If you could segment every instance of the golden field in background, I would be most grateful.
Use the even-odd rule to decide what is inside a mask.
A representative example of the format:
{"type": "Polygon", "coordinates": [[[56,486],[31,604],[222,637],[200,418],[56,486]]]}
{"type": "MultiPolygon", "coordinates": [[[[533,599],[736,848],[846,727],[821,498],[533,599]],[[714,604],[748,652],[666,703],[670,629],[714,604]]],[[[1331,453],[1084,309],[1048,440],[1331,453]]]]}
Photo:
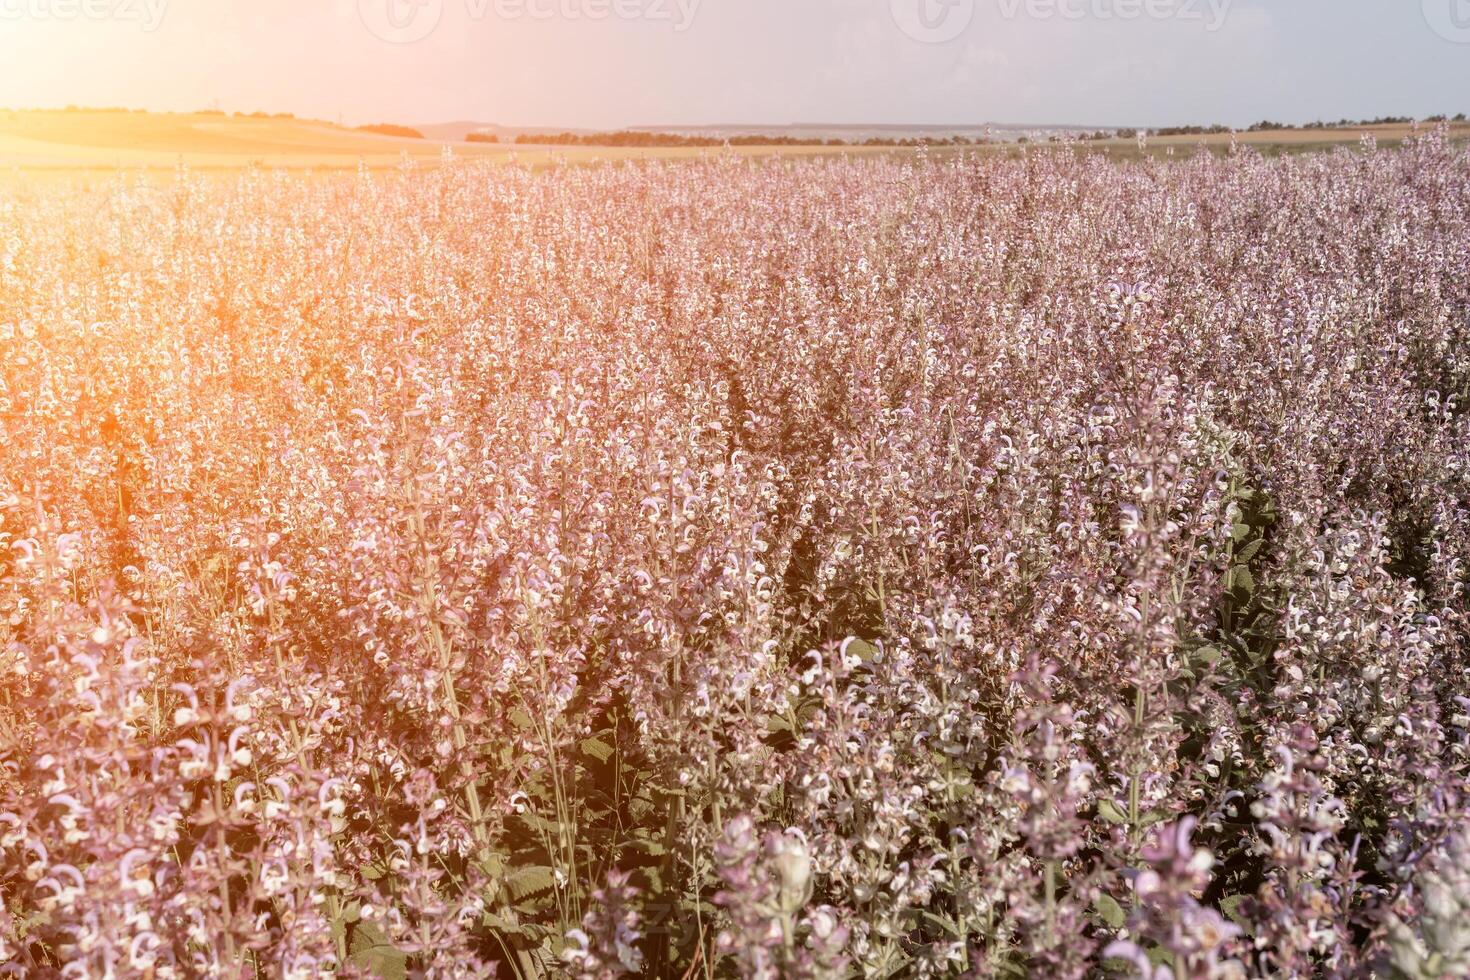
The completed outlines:
{"type": "MultiPolygon", "coordinates": [[[[0,110],[0,168],[43,169],[173,168],[181,164],[200,169],[234,169],[251,166],[324,169],[355,168],[361,163],[375,169],[399,165],[405,155],[425,161],[437,160],[448,146],[457,155],[483,159],[519,161],[533,166],[561,159],[572,162],[648,158],[693,158],[712,152],[705,148],[621,148],[493,144],[386,136],[315,120],[194,113],[161,113],[93,110],[0,110]]],[[[816,146],[736,147],[738,154],[758,156],[777,152],[791,156],[834,153],[834,148],[816,146]]],[[[854,148],[840,152],[874,153],[878,148],[854,148]]]]}
{"type": "MultiPolygon", "coordinates": [[[[559,160],[577,164],[600,160],[696,158],[716,151],[697,147],[601,147],[492,144],[385,136],[320,121],[281,117],[239,116],[210,113],[164,113],[96,110],[0,110],[0,171],[99,170],[118,168],[171,169],[181,164],[198,169],[234,169],[257,166],[303,169],[353,169],[362,164],[375,169],[397,166],[407,156],[427,163],[438,159],[447,146],[457,155],[541,166],[559,160]]],[[[1364,133],[1371,133],[1383,144],[1399,142],[1414,131],[1407,124],[1340,129],[1287,129],[1239,133],[1236,139],[1269,155],[1357,144],[1364,133]]],[[[729,152],[752,157],[906,153],[914,151],[884,147],[772,146],[738,146],[729,152]]],[[[1218,151],[1231,144],[1230,134],[1150,137],[1150,154],[1183,153],[1202,144],[1218,151]]],[[[1134,139],[1077,142],[1078,148],[1124,157],[1139,155],[1134,139]]],[[[978,149],[988,152],[1019,152],[1017,143],[979,147],[938,147],[932,152],[944,154],[978,149]]],[[[1455,124],[1450,134],[1457,140],[1470,136],[1470,126],[1455,124]]]]}

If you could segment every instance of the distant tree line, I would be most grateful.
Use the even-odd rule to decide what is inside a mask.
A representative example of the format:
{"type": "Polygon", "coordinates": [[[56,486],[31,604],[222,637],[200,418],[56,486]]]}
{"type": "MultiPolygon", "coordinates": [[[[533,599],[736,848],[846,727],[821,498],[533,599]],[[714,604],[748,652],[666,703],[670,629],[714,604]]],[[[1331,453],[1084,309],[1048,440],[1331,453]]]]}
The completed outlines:
{"type": "MultiPolygon", "coordinates": [[[[855,141],[784,135],[740,134],[726,137],[629,130],[613,132],[540,134],[521,133],[513,141],[518,144],[643,148],[747,146],[816,146],[849,147],[853,146],[904,147],[955,145],[967,145],[983,141],[956,135],[947,139],[928,137],[902,138],[874,137],[855,141]]],[[[500,143],[500,138],[494,134],[471,133],[466,139],[471,142],[500,143]]]]}
{"type": "MultiPolygon", "coordinates": [[[[1171,136],[1220,135],[1232,132],[1260,132],[1280,130],[1312,130],[1345,129],[1391,125],[1406,125],[1416,121],[1413,117],[1401,116],[1384,116],[1374,119],[1343,119],[1336,121],[1318,121],[1297,125],[1269,120],[1263,120],[1239,130],[1219,124],[1207,126],[1195,125],[1164,127],[1146,130],[1147,135],[1164,137],[1171,136]]],[[[1103,140],[1115,138],[1132,138],[1137,136],[1141,130],[1130,128],[1115,130],[1102,130],[1083,134],[1078,137],[1083,140],[1103,140]]],[[[1463,112],[1451,117],[1441,114],[1428,117],[1418,121],[1426,123],[1457,122],[1462,123],[1467,121],[1467,115],[1463,112]]]]}
{"type": "MultiPolygon", "coordinates": [[[[1343,128],[1385,125],[1405,125],[1416,121],[1413,117],[1399,116],[1384,116],[1376,119],[1352,120],[1345,119],[1334,122],[1318,121],[1306,124],[1300,128],[1307,129],[1320,129],[1343,128]]],[[[1433,115],[1417,121],[1427,123],[1456,122],[1466,122],[1467,114],[1462,112],[1452,117],[1443,114],[1433,115]]],[[[1257,125],[1266,126],[1271,125],[1263,123],[1257,125]]]]}

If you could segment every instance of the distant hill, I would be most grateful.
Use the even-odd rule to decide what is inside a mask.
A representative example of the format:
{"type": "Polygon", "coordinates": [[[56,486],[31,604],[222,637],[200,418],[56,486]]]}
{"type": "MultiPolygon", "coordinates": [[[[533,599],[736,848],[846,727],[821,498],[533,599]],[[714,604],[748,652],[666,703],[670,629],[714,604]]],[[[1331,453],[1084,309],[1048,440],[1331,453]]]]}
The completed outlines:
{"type": "Polygon", "coordinates": [[[760,135],[778,136],[804,140],[816,139],[860,143],[869,139],[888,140],[915,139],[921,138],[942,141],[956,137],[977,141],[988,135],[997,140],[1009,141],[1025,135],[1034,138],[1092,131],[1092,127],[1055,124],[1021,124],[999,123],[953,124],[865,124],[800,122],[787,124],[723,124],[680,126],[636,126],[628,128],[635,130],[718,137],[760,135]]]}
{"type": "Polygon", "coordinates": [[[425,139],[424,135],[419,129],[393,124],[374,124],[356,127],[358,131],[380,135],[400,138],[425,139]]]}
{"type": "MultiPolygon", "coordinates": [[[[829,140],[858,145],[868,140],[895,141],[920,138],[941,141],[959,137],[966,142],[983,140],[987,135],[996,140],[1008,142],[1026,136],[1034,140],[1043,140],[1054,135],[1078,135],[1092,132],[1096,127],[1066,125],[979,124],[857,124],[804,122],[773,124],[700,124],[696,125],[642,124],[604,131],[657,133],[722,140],[738,137],[777,136],[776,141],[824,142],[829,140]]],[[[429,139],[464,141],[472,131],[493,135],[503,143],[532,142],[531,137],[591,136],[605,130],[557,126],[521,126],[461,120],[415,126],[429,139]]]]}
{"type": "MultiPolygon", "coordinates": [[[[14,168],[47,169],[142,167],[172,170],[183,164],[194,168],[227,169],[254,166],[340,169],[401,167],[406,156],[431,164],[441,160],[446,146],[459,158],[515,160],[526,166],[627,159],[693,159],[719,151],[727,140],[740,155],[792,157],[844,153],[861,155],[912,151],[873,146],[830,147],[811,144],[817,136],[852,144],[874,138],[890,140],[984,135],[986,128],[810,126],[662,127],[649,133],[705,135],[707,139],[659,140],[629,133],[618,134],[613,146],[593,145],[590,131],[545,127],[513,127],[464,121],[413,128],[425,136],[384,135],[282,114],[171,113],[86,109],[58,110],[0,110],[0,176],[14,168]],[[471,143],[462,141],[472,131],[486,131],[498,137],[498,143],[471,143]],[[787,142],[735,138],[756,135],[788,137],[787,142]]],[[[1124,156],[1190,154],[1202,144],[1222,150],[1237,142],[1258,147],[1264,152],[1296,152],[1357,144],[1366,131],[1385,144],[1412,135],[1412,125],[1398,123],[1299,129],[1254,128],[1246,132],[1151,136],[1142,148],[1134,138],[1091,138],[1084,145],[1091,151],[1124,156]]],[[[1022,139],[1034,143],[1062,137],[1045,129],[993,127],[994,152],[1011,152],[1022,139]]],[[[1451,122],[1452,138],[1470,138],[1470,124],[1451,122]]]]}
{"type": "MultiPolygon", "coordinates": [[[[448,141],[465,141],[470,133],[482,133],[497,136],[502,142],[513,143],[519,135],[552,135],[565,133],[586,134],[593,130],[562,127],[511,126],[491,123],[461,120],[439,123],[421,124],[414,127],[428,139],[448,141]]],[[[663,131],[670,131],[668,127],[663,127],[663,131]]]]}
{"type": "MultiPolygon", "coordinates": [[[[278,115],[256,114],[127,112],[79,109],[70,111],[0,111],[0,167],[98,167],[127,166],[172,167],[184,162],[195,167],[229,168],[253,165],[352,168],[362,161],[375,166],[398,166],[404,154],[436,161],[442,152],[441,142],[422,138],[415,128],[381,124],[356,130],[330,123],[278,115]]],[[[489,147],[456,146],[457,154],[504,156],[489,147]]]]}
{"type": "Polygon", "coordinates": [[[469,133],[480,131],[495,132],[498,128],[495,124],[465,120],[461,120],[430,124],[423,124],[414,126],[426,139],[446,141],[464,141],[469,133]]]}
{"type": "MultiPolygon", "coordinates": [[[[457,157],[496,160],[515,159],[525,165],[540,166],[562,161],[695,158],[707,151],[698,147],[516,146],[516,135],[566,133],[562,128],[513,128],[466,121],[419,127],[374,125],[366,131],[327,122],[263,113],[226,114],[217,110],[187,113],[84,109],[60,110],[0,110],[0,175],[14,168],[55,170],[85,168],[143,167],[171,170],[181,165],[218,170],[255,166],[337,169],[400,167],[406,156],[430,163],[439,161],[447,145],[457,157]],[[476,130],[487,130],[498,135],[500,143],[467,143],[461,138],[476,130]]],[[[757,156],[775,152],[796,156],[822,151],[821,147],[740,147],[742,154],[757,156]]]]}

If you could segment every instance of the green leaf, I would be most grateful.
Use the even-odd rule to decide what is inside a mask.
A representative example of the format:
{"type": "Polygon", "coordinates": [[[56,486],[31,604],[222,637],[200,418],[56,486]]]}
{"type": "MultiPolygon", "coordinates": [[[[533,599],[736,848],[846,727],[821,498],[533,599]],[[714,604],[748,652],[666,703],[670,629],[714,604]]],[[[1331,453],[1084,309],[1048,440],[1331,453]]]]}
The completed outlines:
{"type": "Polygon", "coordinates": [[[504,875],[506,865],[504,855],[495,851],[488,851],[478,860],[478,865],[483,872],[492,878],[499,878],[504,875]]]}
{"type": "Polygon", "coordinates": [[[1099,815],[1107,822],[1117,825],[1124,825],[1129,822],[1127,814],[1112,801],[1107,799],[1099,800],[1098,807],[1099,815]]]}
{"type": "Polygon", "coordinates": [[[1257,556],[1264,544],[1264,540],[1258,538],[1238,550],[1235,554],[1235,561],[1239,563],[1244,563],[1252,560],[1257,556]]]}
{"type": "Polygon", "coordinates": [[[1174,964],[1174,954],[1160,945],[1150,945],[1146,952],[1151,963],[1156,966],[1164,965],[1171,966],[1174,964]]]}
{"type": "Polygon", "coordinates": [[[407,955],[393,946],[384,932],[372,922],[359,922],[353,930],[349,955],[352,964],[384,980],[407,980],[407,955]]]}
{"type": "Polygon", "coordinates": [[[521,935],[525,932],[519,923],[514,923],[507,917],[491,913],[484,913],[481,918],[481,924],[490,929],[507,936],[521,935]]]}
{"type": "Polygon", "coordinates": [[[527,810],[528,812],[515,814],[513,819],[523,825],[531,832],[537,834],[547,834],[555,837],[559,835],[561,830],[561,825],[555,821],[546,818],[535,812],[527,810]]]}
{"type": "Polygon", "coordinates": [[[948,917],[925,911],[921,911],[920,916],[922,920],[942,930],[949,935],[957,938],[961,935],[958,925],[948,917]]]}
{"type": "Polygon", "coordinates": [[[583,753],[601,763],[606,763],[613,755],[615,750],[612,745],[598,738],[588,738],[582,742],[580,748],[583,753]]]}
{"type": "Polygon", "coordinates": [[[1239,523],[1232,526],[1232,539],[1237,543],[1246,541],[1254,534],[1254,529],[1248,524],[1239,523]]]}
{"type": "Polygon", "coordinates": [[[1240,894],[1232,894],[1220,900],[1220,909],[1227,919],[1247,932],[1251,933],[1251,924],[1249,919],[1242,914],[1239,907],[1245,900],[1247,896],[1240,894]]]}
{"type": "Polygon", "coordinates": [[[1108,926],[1114,929],[1121,929],[1126,921],[1127,917],[1126,913],[1120,904],[1108,894],[1102,893],[1097,896],[1094,904],[1099,915],[1108,926]]]}
{"type": "Polygon", "coordinates": [[[661,869],[657,866],[636,869],[635,873],[639,878],[639,883],[644,893],[653,896],[663,895],[665,891],[664,877],[661,869]]]}
{"type": "Polygon", "coordinates": [[[1249,596],[1255,591],[1255,580],[1249,568],[1242,565],[1232,567],[1227,576],[1227,587],[1229,591],[1249,596]]]}
{"type": "MultiPolygon", "coordinates": [[[[521,930],[523,935],[532,942],[539,944],[556,934],[549,927],[533,922],[527,922],[522,925],[521,930]]],[[[535,910],[521,910],[530,913],[535,910]]]]}
{"type": "Polygon", "coordinates": [[[629,842],[628,846],[646,855],[656,857],[663,856],[668,852],[665,844],[657,840],[641,838],[637,838],[629,842]]]}
{"type": "Polygon", "coordinates": [[[715,916],[718,912],[718,908],[709,902],[683,897],[676,903],[678,908],[687,912],[691,915],[715,916]]]}
{"type": "Polygon", "coordinates": [[[774,714],[767,717],[765,725],[767,731],[773,734],[783,732],[793,732],[792,724],[786,717],[774,714]]]}
{"type": "Polygon", "coordinates": [[[533,866],[515,870],[505,878],[505,884],[512,902],[519,902],[525,899],[551,891],[555,886],[555,874],[553,868],[544,866],[533,866]]]}
{"type": "Polygon", "coordinates": [[[817,715],[823,706],[822,699],[811,698],[801,702],[796,709],[796,716],[798,723],[803,727],[817,715]]]}

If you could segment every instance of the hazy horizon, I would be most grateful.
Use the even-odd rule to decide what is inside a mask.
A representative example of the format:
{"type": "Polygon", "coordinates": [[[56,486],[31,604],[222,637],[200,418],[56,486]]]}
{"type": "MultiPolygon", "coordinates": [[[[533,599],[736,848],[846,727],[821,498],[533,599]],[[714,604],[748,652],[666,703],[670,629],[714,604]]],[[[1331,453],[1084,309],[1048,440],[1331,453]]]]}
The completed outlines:
{"type": "Polygon", "coordinates": [[[1470,111],[1470,0],[1420,0],[1388,6],[1371,0],[1298,0],[1288,4],[1246,0],[824,0],[798,5],[777,0],[254,0],[0,0],[0,97],[9,107],[118,106],[163,110],[271,111],[357,124],[386,121],[421,124],[466,120],[505,126],[580,128],[758,126],[1156,126],[1220,123],[1243,127],[1264,118],[1293,123],[1390,115],[1425,116],[1470,111]]]}

